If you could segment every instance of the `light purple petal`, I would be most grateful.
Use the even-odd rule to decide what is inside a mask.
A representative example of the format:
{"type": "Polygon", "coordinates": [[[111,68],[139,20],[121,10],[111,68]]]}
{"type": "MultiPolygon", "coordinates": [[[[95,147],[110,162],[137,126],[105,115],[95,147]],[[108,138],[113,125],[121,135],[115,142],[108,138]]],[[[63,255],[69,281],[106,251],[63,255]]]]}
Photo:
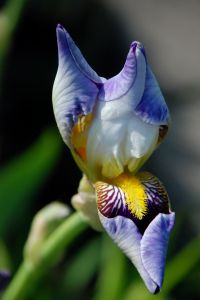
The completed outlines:
{"type": "Polygon", "coordinates": [[[99,95],[99,99],[103,101],[120,100],[122,106],[124,102],[125,103],[129,103],[136,115],[146,122],[155,125],[163,125],[168,124],[169,120],[169,112],[163,96],[160,89],[156,79],[148,64],[144,48],[139,42],[132,42],[125,64],[122,70],[119,74],[108,80],[104,84],[101,88],[99,95]]]}
{"type": "Polygon", "coordinates": [[[146,71],[146,62],[143,50],[143,46],[138,42],[133,42],[131,45],[125,64],[122,70],[119,74],[112,78],[106,81],[102,87],[99,94],[99,99],[103,101],[109,101],[118,99],[126,95],[127,98],[130,99],[130,104],[134,109],[139,102],[143,94],[145,81],[146,71]]]}
{"type": "Polygon", "coordinates": [[[132,262],[137,269],[145,283],[145,284],[151,293],[155,293],[158,291],[158,287],[156,283],[152,279],[146,269],[144,268],[141,256],[140,242],[142,238],[142,236],[137,227],[133,222],[133,221],[125,217],[119,216],[112,218],[108,218],[104,216],[99,212],[100,222],[101,220],[102,225],[106,231],[113,240],[132,262]]]}
{"type": "Polygon", "coordinates": [[[155,77],[148,64],[147,65],[146,76],[144,93],[141,100],[135,109],[135,111],[136,115],[143,119],[143,121],[144,121],[151,124],[159,125],[163,125],[168,124],[169,118],[169,113],[168,108],[165,101],[158,84],[155,77]]]}
{"type": "Polygon", "coordinates": [[[84,74],[92,81],[97,84],[101,84],[102,80],[98,75],[89,65],[83,56],[81,52],[72,39],[68,32],[61,26],[63,25],[58,24],[56,31],[57,31],[57,40],[58,44],[59,56],[60,61],[62,61],[62,56],[65,60],[68,51],[70,52],[74,62],[83,74],[84,74]]]}
{"type": "Polygon", "coordinates": [[[159,213],[155,218],[149,225],[145,231],[141,241],[141,254],[142,262],[149,275],[158,286],[160,290],[163,280],[165,264],[169,235],[173,227],[175,219],[175,213],[165,214],[159,213]]]}
{"type": "Polygon", "coordinates": [[[79,116],[86,115],[91,112],[94,106],[97,96],[99,90],[98,86],[102,81],[98,75],[92,70],[83,57],[81,53],[67,32],[59,24],[57,27],[57,37],[58,49],[59,65],[53,88],[53,102],[54,112],[59,129],[64,140],[69,147],[70,145],[70,140],[69,140],[72,127],[77,121],[79,116]]]}

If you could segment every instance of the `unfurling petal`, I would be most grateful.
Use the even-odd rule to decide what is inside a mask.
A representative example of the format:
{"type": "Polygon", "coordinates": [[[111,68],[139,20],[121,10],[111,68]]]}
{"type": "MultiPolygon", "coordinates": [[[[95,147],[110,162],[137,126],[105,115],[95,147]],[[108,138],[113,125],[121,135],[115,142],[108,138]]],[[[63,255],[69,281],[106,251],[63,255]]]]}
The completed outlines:
{"type": "Polygon", "coordinates": [[[167,247],[169,235],[174,223],[175,215],[170,210],[169,203],[169,199],[164,187],[158,178],[147,172],[142,172],[136,176],[132,176],[124,174],[110,181],[110,183],[98,182],[95,185],[100,220],[104,228],[110,236],[130,259],[137,269],[144,281],[148,289],[153,293],[157,293],[162,286],[164,271],[167,247]]]}
{"type": "Polygon", "coordinates": [[[139,42],[132,42],[124,67],[121,72],[113,78],[106,80],[98,76],[87,63],[79,50],[67,32],[59,25],[57,31],[59,65],[53,89],[53,101],[54,111],[57,123],[62,136],[65,142],[69,147],[77,163],[81,169],[93,182],[107,178],[114,178],[123,173],[126,168],[134,175],[149,157],[166,134],[168,125],[168,111],[167,107],[156,80],[148,64],[144,48],[139,42]]]}
{"type": "Polygon", "coordinates": [[[165,264],[169,235],[174,225],[175,217],[175,213],[171,213],[169,214],[161,214],[157,215],[153,221],[149,225],[145,231],[143,237],[141,241],[141,256],[143,264],[145,268],[154,282],[161,288],[163,280],[165,264]]]}
{"type": "Polygon", "coordinates": [[[120,100],[121,105],[127,104],[131,106],[132,111],[145,122],[149,124],[160,125],[167,125],[169,121],[169,112],[165,101],[160,89],[157,81],[149,65],[146,57],[145,50],[142,44],[138,42],[133,42],[130,47],[130,49],[124,66],[122,70],[119,74],[108,80],[101,87],[99,95],[99,99],[103,101],[120,100]]]}
{"type": "Polygon", "coordinates": [[[102,176],[106,178],[113,178],[118,176],[123,173],[125,168],[134,174],[149,157],[155,149],[160,141],[163,139],[167,131],[169,116],[167,106],[161,92],[157,82],[148,64],[145,53],[144,47],[138,42],[132,42],[124,67],[119,74],[103,83],[98,95],[98,100],[95,110],[95,116],[90,128],[88,137],[87,154],[89,167],[94,173],[98,174],[98,179],[102,176]]]}
{"type": "Polygon", "coordinates": [[[113,218],[108,218],[104,217],[100,212],[99,214],[100,220],[104,228],[108,234],[119,247],[127,256],[131,261],[137,269],[145,284],[151,293],[156,293],[158,289],[158,285],[152,279],[145,268],[142,262],[140,245],[142,236],[137,227],[130,219],[120,216],[113,218]]]}
{"type": "Polygon", "coordinates": [[[77,122],[80,116],[85,116],[92,112],[97,96],[99,90],[98,85],[101,85],[102,81],[98,75],[92,70],[83,57],[80,51],[76,46],[71,38],[64,28],[59,25],[57,27],[58,57],[59,61],[58,69],[53,88],[53,105],[55,117],[61,134],[64,140],[69,147],[71,147],[70,135],[73,127],[77,122]]]}
{"type": "Polygon", "coordinates": [[[136,107],[135,110],[136,115],[138,116],[144,121],[151,124],[162,125],[168,125],[169,121],[169,111],[156,79],[154,75],[149,66],[150,65],[147,65],[146,72],[145,87],[143,95],[141,100],[136,107]]]}
{"type": "Polygon", "coordinates": [[[142,45],[138,42],[133,42],[130,47],[129,53],[128,53],[125,64],[121,72],[117,75],[107,80],[101,88],[99,95],[99,99],[103,101],[111,101],[120,99],[121,105],[125,102],[129,104],[133,109],[138,104],[142,97],[145,85],[146,67],[146,63],[145,58],[142,52],[142,45]]]}

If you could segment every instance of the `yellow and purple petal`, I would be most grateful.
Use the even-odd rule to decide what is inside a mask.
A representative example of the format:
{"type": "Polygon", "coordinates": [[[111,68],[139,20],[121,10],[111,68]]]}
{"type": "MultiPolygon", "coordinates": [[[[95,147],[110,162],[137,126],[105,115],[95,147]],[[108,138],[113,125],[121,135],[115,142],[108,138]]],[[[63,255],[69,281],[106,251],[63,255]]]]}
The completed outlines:
{"type": "Polygon", "coordinates": [[[174,224],[175,214],[170,209],[168,196],[162,183],[155,177],[149,173],[143,172],[136,177],[124,175],[111,181],[115,183],[98,182],[95,184],[100,221],[109,235],[129,258],[135,266],[143,279],[147,287],[151,293],[157,293],[161,288],[163,280],[167,247],[169,236],[174,224]]]}

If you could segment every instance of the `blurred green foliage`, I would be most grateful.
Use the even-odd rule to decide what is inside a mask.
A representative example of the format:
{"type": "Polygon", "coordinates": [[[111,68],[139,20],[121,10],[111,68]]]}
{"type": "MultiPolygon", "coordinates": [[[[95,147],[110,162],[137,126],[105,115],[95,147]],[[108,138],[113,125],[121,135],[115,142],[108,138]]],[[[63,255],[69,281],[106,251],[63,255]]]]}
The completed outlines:
{"type": "Polygon", "coordinates": [[[37,192],[39,188],[49,174],[57,159],[61,148],[60,142],[56,133],[49,130],[40,137],[38,141],[19,157],[10,162],[0,170],[0,211],[4,211],[0,219],[0,234],[3,234],[7,228],[10,228],[10,221],[15,222],[19,221],[27,210],[31,199],[37,192]]]}
{"type": "MultiPolygon", "coordinates": [[[[200,258],[200,240],[199,236],[187,239],[183,233],[184,227],[184,220],[180,220],[173,236],[173,247],[168,258],[163,291],[156,296],[150,296],[134,269],[120,251],[105,234],[101,236],[91,231],[87,234],[74,242],[74,246],[62,257],[58,263],[46,277],[42,279],[39,285],[32,293],[28,299],[46,300],[63,299],[74,299],[111,300],[152,299],[165,300],[170,298],[179,299],[187,299],[189,294],[193,299],[197,299],[200,292],[199,282],[200,278],[199,266],[200,258]],[[181,247],[176,246],[174,241],[179,240],[181,235],[181,247]]],[[[38,195],[47,180],[51,175],[61,156],[61,142],[56,131],[48,129],[28,149],[8,162],[6,162],[0,170],[0,268],[6,268],[15,270],[15,265],[19,262],[16,253],[24,251],[22,245],[17,243],[8,248],[11,244],[9,235],[20,235],[19,228],[25,224],[23,218],[30,213],[31,205],[38,195]]],[[[0,80],[2,79],[6,60],[9,54],[13,35],[16,29],[26,3],[24,0],[7,0],[0,14],[0,80]]],[[[56,5],[51,0],[50,11],[56,5]]],[[[58,1],[61,7],[66,4],[62,1],[58,1]]],[[[74,7],[71,2],[67,1],[70,8],[74,7]]],[[[77,10],[82,7],[78,0],[77,10]]],[[[2,91],[0,90],[1,95],[0,99],[3,103],[2,91]]],[[[31,224],[27,224],[26,233],[31,224]]]]}

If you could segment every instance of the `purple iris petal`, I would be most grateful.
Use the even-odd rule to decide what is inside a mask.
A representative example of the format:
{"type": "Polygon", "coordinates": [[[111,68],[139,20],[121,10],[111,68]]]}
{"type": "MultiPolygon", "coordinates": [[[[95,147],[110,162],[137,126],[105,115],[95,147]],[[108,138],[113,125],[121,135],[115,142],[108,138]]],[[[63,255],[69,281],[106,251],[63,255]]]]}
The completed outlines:
{"type": "Polygon", "coordinates": [[[129,95],[131,106],[135,107],[140,100],[142,96],[144,88],[145,76],[145,70],[146,66],[144,54],[143,53],[141,44],[138,42],[132,42],[129,52],[127,56],[125,64],[121,72],[117,75],[107,80],[103,85],[98,96],[100,100],[104,101],[108,101],[115,100],[123,96],[130,91],[130,95],[129,95]]]}
{"type": "Polygon", "coordinates": [[[106,231],[113,240],[132,262],[140,274],[150,292],[154,294],[160,290],[163,280],[166,256],[169,235],[174,224],[175,215],[174,213],[166,214],[158,214],[154,220],[149,225],[146,229],[143,236],[140,232],[138,228],[131,219],[121,216],[117,216],[113,218],[108,218],[104,216],[99,212],[100,221],[106,231]]]}
{"type": "Polygon", "coordinates": [[[65,142],[70,146],[70,136],[72,127],[77,121],[79,116],[86,115],[91,112],[97,99],[97,95],[99,90],[99,85],[103,80],[92,70],[83,57],[81,53],[67,32],[59,24],[57,27],[57,37],[58,49],[59,65],[53,89],[53,103],[56,120],[62,136],[65,142]]]}
{"type": "Polygon", "coordinates": [[[134,82],[136,75],[137,61],[136,63],[135,46],[136,48],[135,44],[134,46],[130,48],[125,64],[121,72],[117,75],[112,78],[108,79],[102,87],[99,94],[99,98],[105,100],[103,101],[108,101],[119,98],[129,90],[131,86],[134,82]]]}
{"type": "Polygon", "coordinates": [[[59,55],[65,57],[66,53],[70,51],[72,58],[73,56],[74,61],[78,67],[79,67],[81,72],[86,75],[89,79],[95,83],[99,84],[103,83],[101,79],[98,75],[89,65],[74,42],[69,34],[64,28],[62,25],[58,24],[57,27],[57,38],[59,51],[59,55]]]}
{"type": "MultiPolygon", "coordinates": [[[[137,226],[139,231],[143,234],[145,230],[152,220],[160,213],[168,214],[170,213],[169,206],[169,198],[163,185],[160,180],[149,172],[140,172],[137,177],[141,182],[143,186],[146,196],[148,208],[148,213],[144,215],[142,219],[138,219],[135,215],[131,213],[126,202],[125,197],[124,191],[120,188],[114,185],[109,184],[100,182],[96,184],[97,202],[98,208],[101,213],[106,217],[111,218],[118,216],[122,216],[131,219],[137,226]]],[[[133,199],[134,199],[134,194],[132,195],[133,199]]]]}
{"type": "Polygon", "coordinates": [[[147,64],[145,87],[143,95],[141,100],[135,109],[135,111],[136,115],[143,119],[143,121],[144,121],[151,124],[159,124],[157,125],[163,124],[161,125],[166,124],[168,123],[169,115],[168,109],[165,101],[158,84],[153,73],[152,72],[149,66],[147,64]]]}
{"type": "MultiPolygon", "coordinates": [[[[135,266],[143,279],[149,291],[155,294],[160,290],[163,280],[167,247],[170,232],[174,224],[175,214],[170,211],[169,204],[169,199],[166,191],[159,179],[148,172],[141,172],[135,178],[139,181],[128,181],[132,179],[125,177],[124,181],[118,181],[118,186],[102,182],[97,182],[95,186],[97,199],[97,203],[100,220],[103,226],[109,235],[129,258],[135,266]],[[135,192],[139,188],[144,190],[145,199],[148,209],[142,217],[131,211],[127,201],[130,201],[139,207],[138,197],[141,197],[135,192]],[[126,189],[130,183],[133,185],[132,196],[127,194],[126,189]]],[[[129,194],[130,192],[130,184],[129,186],[129,194]]]]}
{"type": "Polygon", "coordinates": [[[142,236],[137,227],[132,220],[121,216],[118,216],[114,218],[105,218],[99,211],[100,220],[102,224],[106,231],[113,240],[132,262],[137,269],[144,281],[147,287],[151,293],[156,293],[159,287],[152,279],[147,271],[144,266],[141,257],[141,250],[140,245],[142,236]]]}
{"type": "Polygon", "coordinates": [[[163,96],[161,92],[158,84],[153,73],[150,68],[147,61],[145,51],[143,46],[138,42],[132,42],[125,64],[122,70],[119,74],[108,80],[104,83],[100,90],[99,99],[103,101],[108,101],[115,100],[119,99],[124,102],[126,100],[121,98],[126,94],[126,99],[131,106],[134,112],[145,122],[156,125],[163,125],[168,124],[169,112],[163,96]]]}
{"type": "Polygon", "coordinates": [[[141,241],[141,256],[143,264],[145,268],[154,282],[161,288],[163,280],[167,247],[169,236],[174,224],[175,220],[175,213],[168,214],[161,214],[157,215],[153,221],[149,225],[145,231],[141,241]]]}

